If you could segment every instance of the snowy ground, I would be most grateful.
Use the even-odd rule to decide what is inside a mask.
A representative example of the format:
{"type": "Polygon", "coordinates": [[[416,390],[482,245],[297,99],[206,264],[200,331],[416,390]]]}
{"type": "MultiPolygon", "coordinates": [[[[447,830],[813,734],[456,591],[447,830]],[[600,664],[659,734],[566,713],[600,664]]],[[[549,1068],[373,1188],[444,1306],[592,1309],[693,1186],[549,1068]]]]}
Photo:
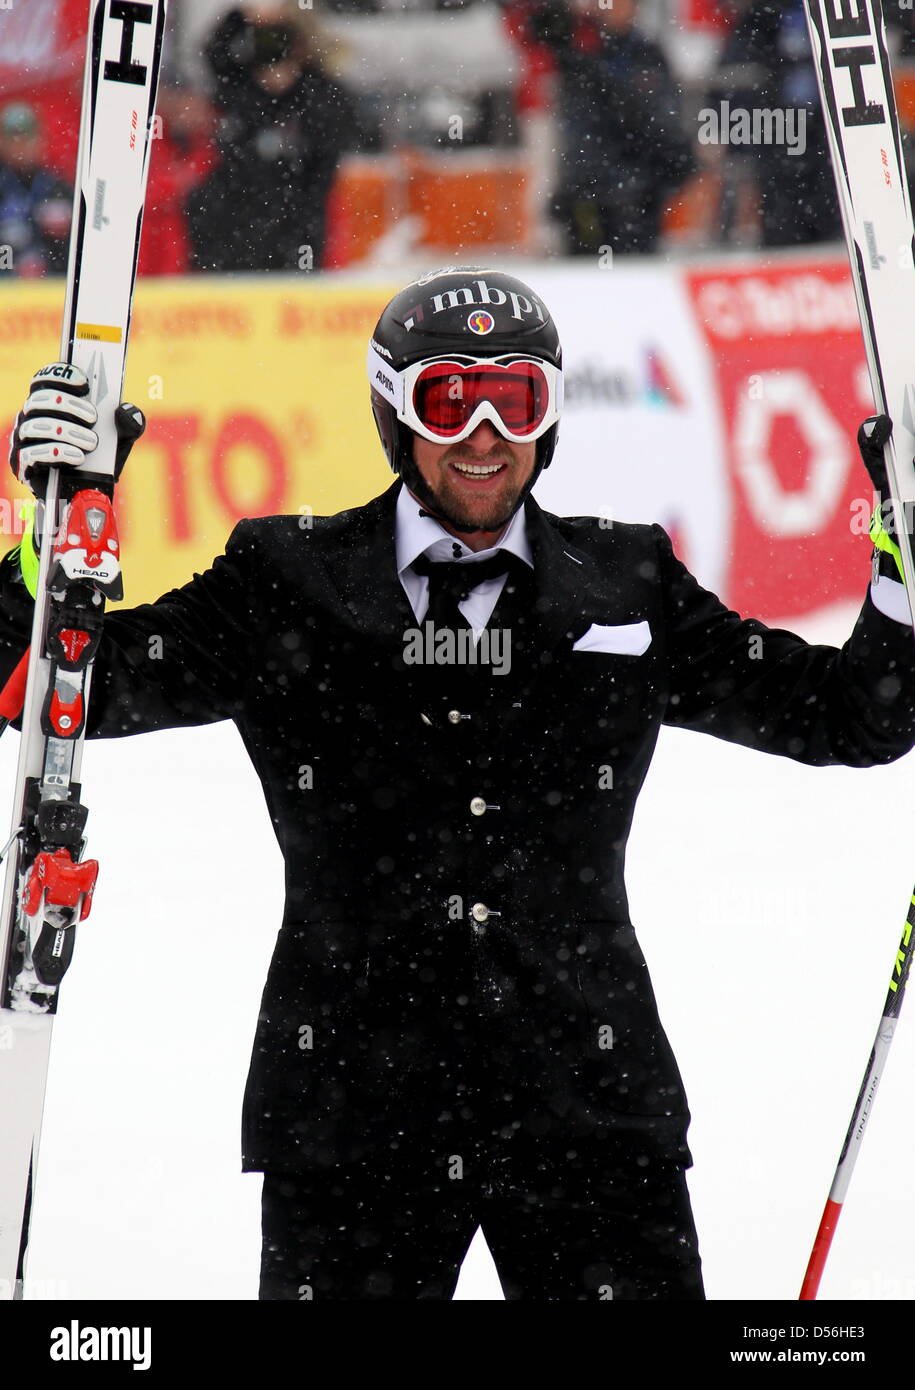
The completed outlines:
{"type": "MultiPolygon", "coordinates": [[[[661,1014],[684,1073],[693,1113],[691,1185],[710,1299],[795,1299],[880,1012],[915,873],[915,754],[885,769],[810,769],[692,734],[665,730],[637,812],[627,861],[632,913],[651,970],[661,1014]]],[[[232,725],[91,745],[84,764],[93,852],[103,862],[96,904],[82,931],[56,1023],[29,1274],[33,1298],[253,1299],[257,1293],[260,1177],[239,1172],[239,1122],[242,1091],[261,989],[281,912],[281,865],[258,785],[232,725]]],[[[903,1016],[824,1281],[824,1298],[915,1299],[915,998],[903,1016]]],[[[458,1298],[501,1299],[493,1264],[478,1233],[463,1269],[458,1298]]],[[[844,641],[854,616],[847,607],[794,627],[812,640],[844,641]]],[[[0,786],[12,787],[16,735],[0,744],[0,786]]]]}

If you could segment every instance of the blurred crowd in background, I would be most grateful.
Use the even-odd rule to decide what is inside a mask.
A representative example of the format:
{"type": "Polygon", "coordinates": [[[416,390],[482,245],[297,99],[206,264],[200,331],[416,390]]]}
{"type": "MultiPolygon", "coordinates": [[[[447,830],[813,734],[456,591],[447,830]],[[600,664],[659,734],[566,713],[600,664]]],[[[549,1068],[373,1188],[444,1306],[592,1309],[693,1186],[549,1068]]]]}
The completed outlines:
{"type": "MultiPolygon", "coordinates": [[[[172,0],[163,77],[155,126],[140,273],[243,272],[393,264],[414,252],[487,251],[551,257],[665,253],[730,245],[775,247],[833,240],[841,232],[801,0],[313,0],[172,0]],[[802,112],[802,140],[747,143],[700,137],[704,113],[765,110],[802,112]]],[[[66,264],[85,0],[31,0],[0,12],[0,275],[59,274],[66,264]]],[[[885,4],[903,129],[915,129],[915,19],[894,0],[885,4]]]]}

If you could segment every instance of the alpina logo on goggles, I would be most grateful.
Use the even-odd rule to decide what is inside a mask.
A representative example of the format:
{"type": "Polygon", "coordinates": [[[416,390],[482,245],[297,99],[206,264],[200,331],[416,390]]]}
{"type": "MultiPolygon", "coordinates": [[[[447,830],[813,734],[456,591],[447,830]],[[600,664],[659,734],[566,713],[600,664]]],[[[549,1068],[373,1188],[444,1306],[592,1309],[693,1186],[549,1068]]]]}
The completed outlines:
{"type": "Polygon", "coordinates": [[[426,439],[437,443],[458,442],[468,437],[484,419],[491,421],[503,436],[515,442],[531,442],[541,437],[559,418],[562,402],[562,373],[551,364],[512,353],[494,359],[457,355],[421,360],[399,373],[369,348],[369,373],[373,386],[396,407],[398,418],[426,439]]]}

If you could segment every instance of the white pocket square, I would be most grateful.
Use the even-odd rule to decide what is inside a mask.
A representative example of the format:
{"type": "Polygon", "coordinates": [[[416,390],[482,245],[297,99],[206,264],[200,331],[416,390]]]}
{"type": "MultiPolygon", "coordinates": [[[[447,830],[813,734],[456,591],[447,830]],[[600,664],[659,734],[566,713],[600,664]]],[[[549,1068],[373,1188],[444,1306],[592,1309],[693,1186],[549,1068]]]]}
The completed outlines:
{"type": "Polygon", "coordinates": [[[616,653],[634,655],[641,655],[646,651],[652,640],[648,620],[633,623],[610,625],[592,624],[583,636],[573,643],[573,650],[578,651],[616,653]]]}

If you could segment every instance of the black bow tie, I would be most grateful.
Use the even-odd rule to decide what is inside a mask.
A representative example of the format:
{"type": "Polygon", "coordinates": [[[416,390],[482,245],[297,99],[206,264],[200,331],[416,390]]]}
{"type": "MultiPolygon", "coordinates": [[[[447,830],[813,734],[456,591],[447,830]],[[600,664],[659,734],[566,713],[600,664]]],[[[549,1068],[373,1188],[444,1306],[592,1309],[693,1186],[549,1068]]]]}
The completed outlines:
{"type": "Polygon", "coordinates": [[[502,548],[497,554],[477,562],[432,561],[425,553],[414,560],[412,568],[418,573],[427,577],[429,582],[429,603],[427,618],[432,620],[436,628],[445,627],[456,628],[469,626],[457,606],[480,584],[503,573],[518,575],[529,569],[528,565],[511,551],[502,548]]]}
{"type": "Polygon", "coordinates": [[[413,562],[413,570],[429,579],[430,592],[445,590],[459,601],[465,599],[473,589],[487,580],[503,574],[513,572],[517,573],[529,567],[511,551],[502,548],[498,553],[482,561],[433,561],[424,553],[413,562]]]}

